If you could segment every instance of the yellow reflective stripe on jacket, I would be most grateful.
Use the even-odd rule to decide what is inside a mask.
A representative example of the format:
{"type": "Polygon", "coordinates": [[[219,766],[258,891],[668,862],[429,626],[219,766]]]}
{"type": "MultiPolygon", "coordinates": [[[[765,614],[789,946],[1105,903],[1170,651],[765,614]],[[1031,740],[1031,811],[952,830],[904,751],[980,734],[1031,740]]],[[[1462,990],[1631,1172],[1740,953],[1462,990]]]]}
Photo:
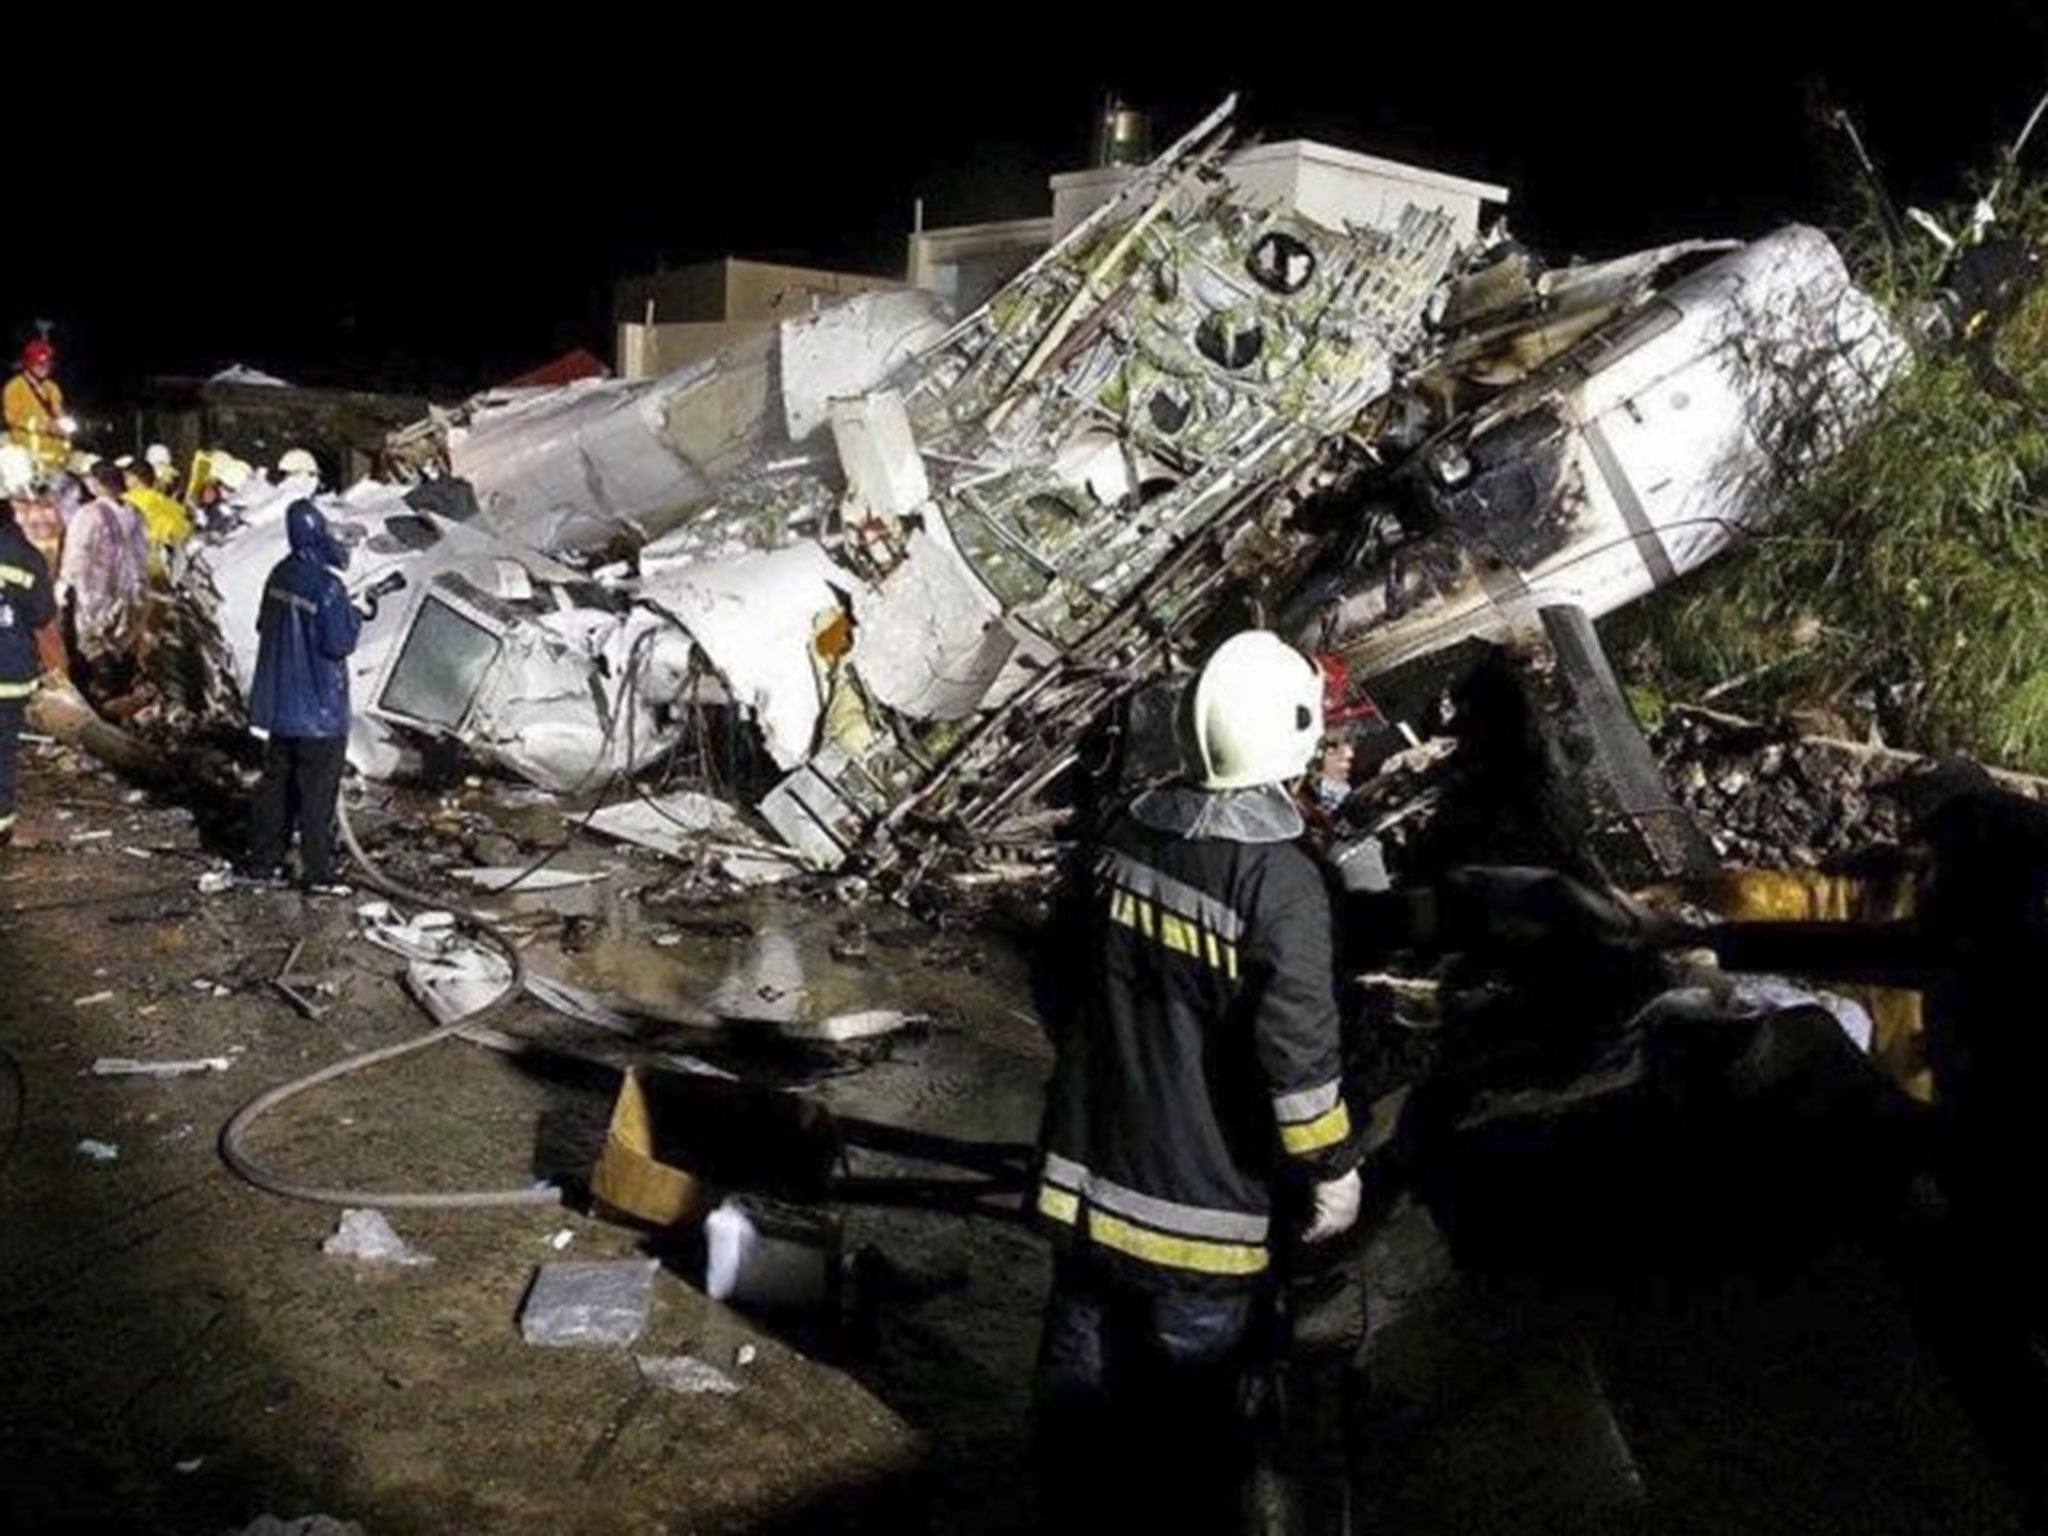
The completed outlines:
{"type": "Polygon", "coordinates": [[[16,585],[31,589],[35,584],[36,578],[34,573],[27,568],[8,564],[0,564],[0,585],[16,585]]]}
{"type": "Polygon", "coordinates": [[[1350,1135],[1352,1127],[1347,1105],[1340,1101],[1335,1107],[1311,1120],[1297,1124],[1280,1126],[1282,1146],[1289,1154],[1306,1155],[1338,1143],[1350,1135]]]}
{"type": "Polygon", "coordinates": [[[0,700],[11,700],[27,698],[37,689],[37,681],[32,679],[24,682],[0,682],[0,700]]]}
{"type": "Polygon", "coordinates": [[[1160,1266],[1219,1276],[1245,1276],[1263,1272],[1271,1262],[1265,1246],[1222,1242],[1163,1234],[1127,1222],[1092,1206],[1087,1213],[1087,1236],[1101,1246],[1160,1266]]]}
{"type": "Polygon", "coordinates": [[[1073,1225],[1077,1220],[1079,1212],[1079,1199],[1075,1194],[1048,1184],[1042,1184],[1038,1195],[1037,1206],[1041,1214],[1064,1225],[1073,1225]]]}
{"type": "Polygon", "coordinates": [[[1191,919],[1171,911],[1149,899],[1122,887],[1112,887],[1109,893],[1109,913],[1111,920],[1174,952],[1208,965],[1233,981],[1238,979],[1238,946],[1191,919]]]}

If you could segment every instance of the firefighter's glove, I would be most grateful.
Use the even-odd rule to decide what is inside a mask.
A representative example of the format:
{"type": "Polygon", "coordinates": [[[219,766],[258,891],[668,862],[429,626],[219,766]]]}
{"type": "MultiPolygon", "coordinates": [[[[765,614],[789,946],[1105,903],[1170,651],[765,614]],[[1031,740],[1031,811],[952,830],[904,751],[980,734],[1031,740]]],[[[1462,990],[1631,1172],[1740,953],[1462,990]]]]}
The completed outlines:
{"type": "Polygon", "coordinates": [[[1313,1195],[1313,1215],[1302,1239],[1305,1244],[1315,1244],[1337,1237],[1350,1229],[1358,1219],[1362,1198],[1362,1177],[1355,1169],[1336,1178],[1316,1184],[1313,1195]]]}

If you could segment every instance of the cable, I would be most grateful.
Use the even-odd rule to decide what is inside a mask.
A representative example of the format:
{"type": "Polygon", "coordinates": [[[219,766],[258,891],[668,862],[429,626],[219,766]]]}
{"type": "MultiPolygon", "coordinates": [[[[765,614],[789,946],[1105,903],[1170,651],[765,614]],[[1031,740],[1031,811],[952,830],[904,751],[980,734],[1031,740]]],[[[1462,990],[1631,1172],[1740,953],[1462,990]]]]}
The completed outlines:
{"type": "MultiPolygon", "coordinates": [[[[220,1134],[219,1148],[224,1161],[236,1175],[265,1192],[312,1203],[341,1206],[374,1206],[387,1209],[467,1209],[560,1204],[561,1190],[549,1184],[513,1189],[450,1192],[380,1191],[310,1184],[274,1173],[259,1163],[244,1149],[244,1139],[257,1121],[276,1108],[318,1086],[375,1065],[414,1053],[471,1030],[508,1005],[524,988],[526,969],[518,949],[497,925],[475,911],[457,908],[457,915],[502,952],[510,963],[511,977],[505,989],[485,1005],[454,1024],[440,1026],[410,1040],[351,1056],[257,1095],[236,1112],[220,1134]]],[[[397,900],[428,906],[440,905],[433,898],[384,874],[362,849],[343,805],[336,804],[342,838],[369,887],[397,900]]]]}

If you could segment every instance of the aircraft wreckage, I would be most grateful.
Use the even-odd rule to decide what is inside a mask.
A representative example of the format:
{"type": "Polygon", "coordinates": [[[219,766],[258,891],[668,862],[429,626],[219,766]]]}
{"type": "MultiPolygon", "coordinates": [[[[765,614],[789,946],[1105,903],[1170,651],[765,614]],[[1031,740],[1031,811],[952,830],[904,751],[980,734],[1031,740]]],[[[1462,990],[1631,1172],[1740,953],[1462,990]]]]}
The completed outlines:
{"type": "MultiPolygon", "coordinates": [[[[393,438],[393,483],[367,482],[322,504],[356,551],[350,589],[383,598],[355,659],[354,764],[369,776],[398,775],[437,739],[553,791],[586,792],[680,752],[722,762],[778,836],[819,868],[885,854],[907,827],[941,825],[994,840],[1073,764],[1089,727],[1147,683],[1187,666],[1219,620],[1260,615],[1369,680],[1461,641],[1532,633],[1545,607],[1605,614],[1702,564],[1768,516],[1787,470],[1840,442],[1902,359],[1903,346],[1820,233],[1792,226],[1749,244],[1693,243],[1551,270],[1499,234],[1461,250],[1441,212],[1410,206],[1385,228],[1335,230],[1256,200],[1231,182],[1228,102],[976,311],[948,328],[936,300],[915,291],[864,295],[664,378],[482,397],[393,438]]],[[[193,564],[183,584],[212,664],[211,707],[229,709],[253,666],[256,599],[283,541],[281,490],[193,564]]]]}

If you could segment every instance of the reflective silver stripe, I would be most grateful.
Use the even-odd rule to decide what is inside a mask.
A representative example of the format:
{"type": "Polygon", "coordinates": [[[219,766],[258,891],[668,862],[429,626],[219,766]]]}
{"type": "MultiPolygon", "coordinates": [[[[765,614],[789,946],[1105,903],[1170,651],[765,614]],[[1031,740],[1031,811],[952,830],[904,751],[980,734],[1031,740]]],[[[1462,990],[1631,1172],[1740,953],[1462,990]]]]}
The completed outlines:
{"type": "Polygon", "coordinates": [[[318,614],[319,604],[286,590],[272,587],[266,590],[266,598],[286,604],[303,612],[318,614]]]}
{"type": "Polygon", "coordinates": [[[1255,1244],[1266,1241],[1271,1223],[1265,1216],[1191,1206],[1150,1196],[1118,1184],[1056,1154],[1046,1153],[1044,1171],[1046,1182],[1080,1195],[1103,1210],[1169,1233],[1229,1242],[1255,1244]]]}
{"type": "Polygon", "coordinates": [[[1089,1179],[1088,1171],[1081,1165],[1049,1151],[1045,1154],[1043,1172],[1047,1181],[1071,1192],[1079,1193],[1085,1191],[1089,1179]]]}
{"type": "Polygon", "coordinates": [[[35,583],[34,573],[27,568],[11,565],[0,564],[0,585],[16,585],[31,589],[35,583]]]}
{"type": "Polygon", "coordinates": [[[1115,850],[1103,850],[1098,868],[1121,886],[1142,897],[1150,898],[1174,913],[1195,921],[1227,942],[1235,942],[1244,934],[1245,922],[1229,905],[1194,887],[1115,850]]]}
{"type": "Polygon", "coordinates": [[[1342,1084],[1334,1079],[1322,1086],[1274,1097],[1273,1101],[1277,1120],[1285,1125],[1310,1121],[1334,1108],[1340,1097],[1342,1084]]]}
{"type": "Polygon", "coordinates": [[[28,698],[36,691],[37,685],[35,680],[19,682],[8,682],[0,683],[0,699],[9,701],[28,698]]]}

